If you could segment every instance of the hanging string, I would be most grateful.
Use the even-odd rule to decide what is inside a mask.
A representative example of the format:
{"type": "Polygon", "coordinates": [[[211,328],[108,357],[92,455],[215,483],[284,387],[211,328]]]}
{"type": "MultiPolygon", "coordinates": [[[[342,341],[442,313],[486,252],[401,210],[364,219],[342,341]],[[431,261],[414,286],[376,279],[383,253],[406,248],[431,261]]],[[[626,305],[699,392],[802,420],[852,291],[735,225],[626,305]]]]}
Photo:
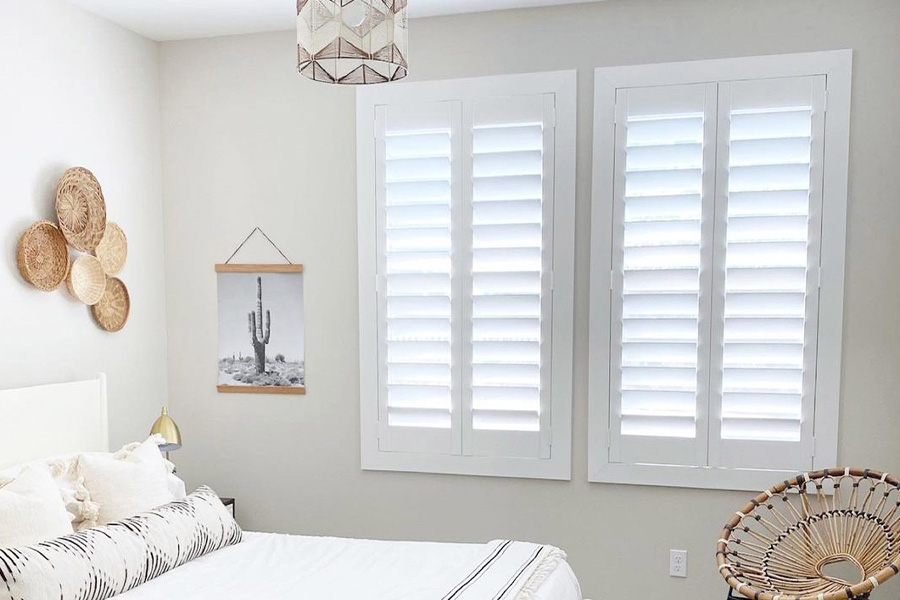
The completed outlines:
{"type": "Polygon", "coordinates": [[[251,238],[258,232],[268,241],[271,246],[275,248],[288,264],[293,265],[292,262],[261,228],[255,227],[252,231],[225,262],[225,264],[229,264],[251,238]]]}

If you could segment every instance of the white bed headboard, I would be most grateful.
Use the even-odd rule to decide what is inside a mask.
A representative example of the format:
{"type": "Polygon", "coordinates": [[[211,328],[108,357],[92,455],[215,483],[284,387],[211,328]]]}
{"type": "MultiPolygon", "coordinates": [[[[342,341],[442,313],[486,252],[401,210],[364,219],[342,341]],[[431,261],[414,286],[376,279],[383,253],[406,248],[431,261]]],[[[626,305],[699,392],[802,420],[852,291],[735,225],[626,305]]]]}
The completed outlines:
{"type": "Polygon", "coordinates": [[[84,452],[109,452],[106,382],[105,374],[91,380],[0,391],[0,469],[13,465],[56,456],[84,452]]]}

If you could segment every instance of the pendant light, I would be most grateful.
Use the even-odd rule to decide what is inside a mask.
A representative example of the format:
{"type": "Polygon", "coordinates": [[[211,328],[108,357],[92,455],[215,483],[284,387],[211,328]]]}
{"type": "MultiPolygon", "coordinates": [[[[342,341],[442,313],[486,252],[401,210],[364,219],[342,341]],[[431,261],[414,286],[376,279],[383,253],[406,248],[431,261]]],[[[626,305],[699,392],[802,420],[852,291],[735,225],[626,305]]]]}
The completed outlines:
{"type": "Polygon", "coordinates": [[[300,73],[312,80],[336,84],[369,84],[396,81],[408,75],[407,53],[408,35],[407,0],[298,0],[298,57],[300,73]]]}

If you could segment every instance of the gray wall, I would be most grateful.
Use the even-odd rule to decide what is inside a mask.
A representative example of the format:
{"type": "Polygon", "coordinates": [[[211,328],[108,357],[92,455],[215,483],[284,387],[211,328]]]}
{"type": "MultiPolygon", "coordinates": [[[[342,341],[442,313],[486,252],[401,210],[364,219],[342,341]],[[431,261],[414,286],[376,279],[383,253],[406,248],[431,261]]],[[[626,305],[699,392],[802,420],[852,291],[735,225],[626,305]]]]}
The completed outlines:
{"type": "MultiPolygon", "coordinates": [[[[354,105],[354,91],[309,83],[294,73],[294,38],[292,32],[166,44],[161,49],[170,375],[174,415],[182,427],[186,446],[174,457],[191,485],[207,482],[223,494],[237,496],[239,517],[246,528],[344,536],[471,541],[508,537],[547,541],[565,548],[589,598],[717,598],[724,593],[713,564],[714,545],[723,522],[748,495],[726,492],[587,484],[587,354],[592,68],[601,66],[847,48],[855,49],[849,234],[840,454],[843,462],[896,470],[900,465],[897,407],[900,391],[900,277],[895,276],[900,252],[900,77],[900,4],[894,0],[677,0],[613,0],[595,4],[438,18],[412,22],[411,48],[415,78],[429,79],[575,68],[579,70],[578,200],[573,481],[559,482],[362,472],[359,467],[359,440],[354,105]],[[305,398],[239,397],[216,394],[216,294],[213,264],[224,260],[255,224],[263,227],[294,261],[306,263],[307,358],[308,394],[305,398]],[[690,577],[683,581],[668,578],[668,548],[690,550],[690,577]]],[[[239,259],[276,261],[278,255],[257,245],[239,259]]]]}
{"type": "Polygon", "coordinates": [[[158,45],[60,0],[0,0],[0,246],[0,389],[91,378],[102,371],[108,374],[111,443],[117,445],[145,436],[160,407],[167,402],[165,290],[161,182],[158,45]],[[22,231],[40,219],[54,220],[55,185],[66,167],[84,166],[95,172],[104,188],[109,218],[122,226],[129,240],[129,260],[121,276],[129,288],[133,308],[127,327],[117,335],[103,332],[95,325],[88,308],[70,297],[64,287],[53,293],[40,292],[23,281],[16,266],[16,248],[22,231]]]}

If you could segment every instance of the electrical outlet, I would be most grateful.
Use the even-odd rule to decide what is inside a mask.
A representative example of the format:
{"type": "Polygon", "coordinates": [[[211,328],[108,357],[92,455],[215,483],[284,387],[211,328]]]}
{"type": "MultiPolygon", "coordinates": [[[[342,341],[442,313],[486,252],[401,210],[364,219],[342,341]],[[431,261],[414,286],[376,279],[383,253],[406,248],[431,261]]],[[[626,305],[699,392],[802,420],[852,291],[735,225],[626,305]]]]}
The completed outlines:
{"type": "Polygon", "coordinates": [[[686,550],[680,550],[672,549],[670,552],[670,576],[672,577],[687,578],[688,554],[686,550]]]}

